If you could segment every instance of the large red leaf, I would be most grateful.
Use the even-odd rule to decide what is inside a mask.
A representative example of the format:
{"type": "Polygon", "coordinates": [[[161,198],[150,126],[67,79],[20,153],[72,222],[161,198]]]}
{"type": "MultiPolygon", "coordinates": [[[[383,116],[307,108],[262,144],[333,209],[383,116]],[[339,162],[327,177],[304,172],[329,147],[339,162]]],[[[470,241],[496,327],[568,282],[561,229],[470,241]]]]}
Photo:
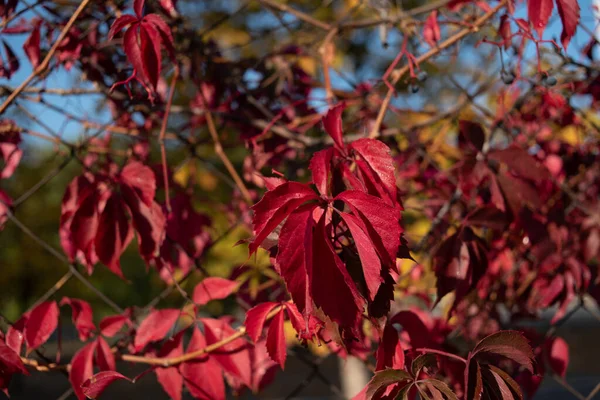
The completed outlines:
{"type": "Polygon", "coordinates": [[[254,214],[253,221],[253,226],[255,237],[249,246],[251,254],[255,252],[259,246],[276,227],[291,213],[299,206],[308,201],[318,199],[318,196],[308,186],[294,182],[287,182],[272,190],[267,192],[259,202],[252,207],[254,214]]]}
{"type": "Polygon", "coordinates": [[[282,308],[273,318],[270,325],[267,336],[266,345],[269,356],[280,365],[282,369],[284,369],[287,352],[286,351],[286,345],[284,331],[284,309],[282,308]]]}
{"type": "Polygon", "coordinates": [[[384,328],[376,353],[376,370],[382,370],[387,368],[402,369],[404,368],[404,352],[401,345],[398,332],[391,323],[387,323],[384,328]]]}
{"type": "Polygon", "coordinates": [[[99,397],[109,385],[118,380],[124,380],[131,381],[130,379],[117,372],[113,371],[104,371],[96,374],[84,381],[81,385],[81,389],[84,395],[91,399],[95,399],[99,397]]]}
{"type": "Polygon", "coordinates": [[[327,316],[344,328],[355,329],[363,312],[364,300],[359,293],[345,266],[333,248],[331,242],[331,236],[326,225],[326,213],[323,214],[313,234],[313,256],[312,267],[308,272],[310,283],[310,288],[315,304],[322,309],[327,316]]]}
{"type": "Polygon", "coordinates": [[[237,282],[218,277],[208,277],[197,284],[194,290],[192,300],[199,305],[203,305],[212,300],[218,300],[226,298],[236,290],[238,286],[237,282]]]}
{"type": "Polygon", "coordinates": [[[314,205],[307,204],[294,211],[287,220],[280,231],[278,252],[276,258],[276,267],[286,283],[287,288],[299,310],[307,316],[312,310],[312,297],[310,289],[309,272],[312,268],[313,258],[312,254],[313,250],[313,229],[315,224],[313,218],[314,205]]]}
{"type": "Polygon", "coordinates": [[[140,19],[141,19],[143,15],[143,10],[145,2],[145,0],[134,0],[133,5],[134,11],[139,20],[140,19]]]}
{"type": "Polygon", "coordinates": [[[161,40],[167,51],[171,59],[175,62],[175,52],[172,33],[168,25],[159,15],[155,14],[147,14],[143,19],[142,23],[148,23],[153,25],[155,29],[159,32],[161,40]]]}
{"type": "Polygon", "coordinates": [[[382,270],[381,263],[374,246],[367,234],[361,227],[361,224],[357,217],[340,211],[340,214],[347,225],[351,233],[360,258],[364,277],[367,285],[369,300],[373,301],[383,280],[381,276],[382,270]]]}
{"type": "Polygon", "coordinates": [[[258,305],[251,309],[247,312],[244,324],[248,335],[253,342],[257,342],[259,338],[262,334],[262,332],[268,313],[276,307],[278,303],[272,302],[266,302],[258,305]]]}
{"type": "Polygon", "coordinates": [[[57,328],[59,315],[59,309],[55,301],[46,301],[41,303],[30,311],[26,324],[24,334],[27,346],[27,353],[29,353],[47,341],[51,335],[57,328]]]}
{"type": "Polygon", "coordinates": [[[99,260],[107,266],[113,273],[122,278],[123,276],[120,265],[120,257],[127,247],[132,238],[133,232],[125,211],[125,205],[118,194],[113,193],[109,198],[99,219],[97,233],[95,239],[95,250],[99,260]]]}
{"type": "Polygon", "coordinates": [[[575,34],[580,18],[580,8],[577,0],[556,0],[557,9],[562,22],[563,28],[561,35],[561,41],[566,51],[571,39],[575,34]]]}
{"type": "Polygon", "coordinates": [[[397,190],[395,172],[395,164],[388,146],[380,141],[372,139],[363,138],[353,142],[350,146],[362,159],[364,163],[357,163],[365,175],[369,176],[372,183],[376,187],[380,197],[391,205],[396,204],[397,190]]]}
{"type": "Polygon", "coordinates": [[[148,343],[164,339],[177,320],[180,314],[180,309],[162,309],[152,311],[139,326],[134,341],[134,345],[136,352],[141,351],[148,343]]]}
{"type": "Polygon", "coordinates": [[[377,251],[384,263],[389,264],[395,263],[396,256],[400,242],[400,237],[402,230],[399,222],[400,218],[400,209],[389,205],[379,198],[370,195],[360,191],[353,190],[343,192],[336,197],[336,200],[342,200],[349,206],[353,214],[363,222],[362,228],[367,232],[377,251]]]}
{"type": "MultiPolygon", "coordinates": [[[[210,354],[222,367],[224,371],[243,382],[244,385],[250,387],[252,383],[251,366],[250,358],[248,349],[249,345],[244,339],[240,338],[222,346],[210,354]]],[[[236,332],[224,319],[219,320],[206,318],[201,320],[204,324],[207,343],[210,345],[220,341],[232,335],[236,332]]]]}
{"type": "MultiPolygon", "coordinates": [[[[94,240],[97,232],[99,221],[99,212],[98,208],[100,201],[100,196],[96,190],[90,190],[90,193],[82,199],[77,210],[74,214],[70,227],[73,241],[77,250],[82,251],[88,264],[88,268],[92,267],[95,262],[94,240]]],[[[87,272],[92,272],[89,268],[87,272]]]]}
{"type": "Polygon", "coordinates": [[[539,37],[541,38],[551,15],[554,5],[552,0],[528,0],[528,15],[529,19],[532,24],[534,29],[538,32],[539,37]]]}
{"type": "Polygon", "coordinates": [[[140,25],[140,37],[143,65],[147,76],[152,87],[156,90],[158,81],[160,75],[162,59],[160,48],[160,34],[152,24],[142,21],[140,25]]]}
{"type": "Polygon", "coordinates": [[[61,307],[66,304],[70,306],[72,310],[72,319],[78,332],[81,341],[86,341],[92,334],[96,328],[93,322],[93,315],[91,306],[88,302],[78,299],[63,297],[60,303],[61,307]]]}
{"type": "MultiPolygon", "coordinates": [[[[225,387],[221,367],[209,354],[201,358],[197,358],[192,361],[186,362],[181,366],[180,371],[184,379],[184,383],[193,397],[197,399],[206,400],[225,400],[225,387]]],[[[206,340],[198,328],[195,328],[187,348],[187,354],[201,349],[206,348],[206,340]]]]}
{"type": "Polygon", "coordinates": [[[93,357],[96,346],[96,342],[94,341],[87,344],[82,348],[76,352],[71,361],[71,368],[69,372],[69,380],[73,388],[75,394],[79,400],[84,400],[86,397],[81,386],[87,380],[93,375],[93,357]]]}

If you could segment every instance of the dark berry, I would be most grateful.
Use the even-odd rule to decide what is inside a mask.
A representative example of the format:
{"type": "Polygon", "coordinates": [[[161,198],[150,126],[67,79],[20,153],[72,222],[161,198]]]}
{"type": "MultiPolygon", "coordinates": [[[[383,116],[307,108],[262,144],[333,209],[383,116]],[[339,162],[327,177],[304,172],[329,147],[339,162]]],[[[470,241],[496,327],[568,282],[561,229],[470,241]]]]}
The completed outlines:
{"type": "Polygon", "coordinates": [[[551,87],[557,84],[557,79],[553,76],[546,76],[542,79],[542,83],[546,86],[551,87]]]}
{"type": "Polygon", "coordinates": [[[513,83],[515,79],[515,76],[513,72],[512,71],[508,71],[502,70],[501,73],[501,78],[503,82],[507,85],[509,85],[513,83]]]}
{"type": "Polygon", "coordinates": [[[414,94],[418,92],[420,88],[419,87],[419,86],[411,84],[410,86],[409,84],[409,87],[410,91],[414,94]]]}
{"type": "Polygon", "coordinates": [[[417,76],[417,80],[420,82],[425,82],[427,80],[428,76],[427,72],[421,70],[417,76]]]}

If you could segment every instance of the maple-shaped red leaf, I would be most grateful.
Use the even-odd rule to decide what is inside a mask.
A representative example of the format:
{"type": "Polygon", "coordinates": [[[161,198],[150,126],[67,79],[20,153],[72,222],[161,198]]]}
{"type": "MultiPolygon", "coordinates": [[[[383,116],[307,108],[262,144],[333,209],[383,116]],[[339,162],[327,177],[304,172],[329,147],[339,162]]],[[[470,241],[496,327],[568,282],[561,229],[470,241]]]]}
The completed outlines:
{"type": "Polygon", "coordinates": [[[0,339],[0,370],[2,374],[11,375],[17,373],[21,373],[29,376],[29,373],[25,367],[18,353],[17,353],[7,345],[0,339]]]}
{"type": "Polygon", "coordinates": [[[554,5],[553,0],[528,0],[528,17],[533,27],[538,33],[539,37],[541,38],[551,15],[554,5]]]}
{"type": "MultiPolygon", "coordinates": [[[[183,378],[179,371],[178,367],[172,367],[158,368],[154,370],[158,381],[167,394],[174,400],[181,400],[182,394],[183,378]]],[[[165,342],[158,354],[158,357],[167,358],[181,356],[183,352],[182,338],[184,331],[180,331],[179,333],[165,342]]]]}
{"type": "Polygon", "coordinates": [[[546,343],[547,352],[548,356],[548,362],[553,372],[558,375],[564,378],[566,374],[567,368],[569,364],[569,347],[565,340],[559,337],[557,337],[550,340],[546,343]]]}
{"type": "Polygon", "coordinates": [[[218,300],[226,298],[236,290],[238,286],[237,282],[218,277],[208,277],[197,284],[194,290],[192,300],[199,305],[203,305],[212,300],[218,300]]]}
{"type": "Polygon", "coordinates": [[[249,246],[251,255],[258,249],[258,247],[277,226],[282,222],[298,207],[304,203],[313,200],[317,200],[318,196],[308,186],[294,182],[287,182],[266,193],[260,201],[252,207],[254,212],[253,225],[255,237],[249,246]]]}
{"type": "Polygon", "coordinates": [[[100,336],[96,337],[96,345],[95,362],[98,367],[103,371],[112,371],[116,370],[116,363],[114,355],[105,339],[100,336]]]}
{"type": "Polygon", "coordinates": [[[500,355],[510,359],[516,362],[533,373],[533,363],[534,355],[530,345],[525,337],[522,333],[515,331],[501,331],[488,336],[480,341],[471,352],[469,358],[472,358],[481,353],[490,353],[500,355]]]}
{"type": "Polygon", "coordinates": [[[112,316],[108,316],[102,319],[99,324],[99,328],[102,335],[109,337],[113,336],[120,331],[123,326],[129,319],[126,315],[114,315],[112,316]]]}
{"type": "Polygon", "coordinates": [[[263,328],[268,314],[272,310],[278,305],[278,303],[272,302],[266,302],[258,305],[251,309],[246,313],[246,317],[244,323],[248,335],[253,342],[257,342],[262,333],[263,328]]]}
{"type": "MultiPolygon", "coordinates": [[[[250,358],[248,350],[249,345],[244,339],[240,338],[222,346],[210,354],[221,366],[225,372],[240,380],[245,385],[250,387],[252,383],[251,367],[250,358]]],[[[211,319],[205,318],[200,320],[204,324],[206,339],[207,343],[210,345],[220,341],[236,333],[236,332],[225,319],[211,319]]]]}
{"type": "Polygon", "coordinates": [[[92,342],[87,344],[76,352],[71,361],[71,367],[69,373],[69,380],[73,388],[75,394],[79,400],[85,400],[86,396],[83,391],[82,384],[93,376],[93,359],[96,346],[96,341],[92,342]]]}
{"type": "Polygon", "coordinates": [[[179,317],[180,313],[180,309],[161,309],[151,311],[147,317],[142,322],[139,326],[134,341],[134,347],[136,352],[140,351],[150,342],[162,340],[167,334],[173,326],[179,317]]]}
{"type": "Polygon", "coordinates": [[[426,20],[423,29],[423,36],[425,40],[431,47],[435,47],[438,41],[440,40],[441,36],[440,28],[437,21],[438,14],[437,10],[433,10],[430,14],[426,20]]]}
{"type": "Polygon", "coordinates": [[[35,23],[30,35],[24,43],[23,48],[26,54],[34,69],[39,65],[40,59],[40,36],[41,20],[35,23]]]}
{"type": "Polygon", "coordinates": [[[97,232],[95,236],[94,247],[99,260],[103,263],[114,273],[119,277],[124,278],[120,266],[120,257],[126,249],[133,237],[133,230],[125,212],[126,208],[125,204],[117,193],[113,193],[108,199],[104,208],[99,218],[97,232]]]}
{"type": "Polygon", "coordinates": [[[81,341],[86,341],[96,329],[95,325],[93,322],[93,314],[91,306],[88,302],[78,299],[63,297],[60,303],[61,306],[68,305],[72,308],[72,319],[78,332],[81,341]]]}
{"type": "Polygon", "coordinates": [[[280,365],[282,369],[284,369],[287,352],[286,351],[286,346],[284,330],[284,309],[282,308],[273,318],[270,324],[267,336],[266,345],[269,356],[280,365]]]}
{"type": "Polygon", "coordinates": [[[33,308],[29,313],[25,327],[24,333],[28,354],[46,342],[57,327],[59,315],[59,309],[55,301],[45,301],[33,308]]]}
{"type": "MultiPolygon", "coordinates": [[[[180,366],[180,372],[184,379],[184,383],[192,396],[197,399],[204,400],[225,400],[225,388],[222,370],[219,364],[208,354],[206,355],[184,363],[180,366]]],[[[206,347],[206,341],[200,330],[196,327],[193,332],[192,337],[188,345],[186,353],[194,352],[206,347]]]]}
{"type": "Polygon", "coordinates": [[[0,179],[5,179],[12,176],[22,157],[22,151],[19,147],[21,140],[21,136],[16,124],[10,120],[2,119],[0,122],[0,160],[3,165],[0,165],[0,179]]]}
{"type": "Polygon", "coordinates": [[[580,18],[580,7],[577,0],[556,0],[556,3],[563,28],[561,35],[561,41],[564,48],[566,50],[572,38],[575,34],[580,18]]]}
{"type": "Polygon", "coordinates": [[[113,371],[104,371],[96,374],[92,376],[86,380],[81,384],[81,389],[84,395],[91,399],[95,399],[99,397],[105,390],[109,385],[116,381],[121,380],[126,380],[130,382],[132,381],[130,379],[117,372],[113,371]]]}

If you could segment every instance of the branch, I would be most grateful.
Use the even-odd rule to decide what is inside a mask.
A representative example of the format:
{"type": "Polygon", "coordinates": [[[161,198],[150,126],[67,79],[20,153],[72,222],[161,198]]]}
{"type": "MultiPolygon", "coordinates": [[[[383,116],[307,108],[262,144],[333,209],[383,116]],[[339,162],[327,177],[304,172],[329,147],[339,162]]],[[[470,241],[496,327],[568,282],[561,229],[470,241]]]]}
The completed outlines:
{"type": "Polygon", "coordinates": [[[35,77],[43,73],[47,69],[51,59],[61,44],[76,20],[83,11],[90,1],[91,0],[83,0],[73,14],[63,29],[44,59],[34,70],[8,97],[0,107],[0,114],[3,114],[6,109],[16,98],[29,84],[35,77]]]}
{"type": "MultiPolygon", "coordinates": [[[[480,26],[495,15],[501,8],[505,6],[508,0],[503,0],[502,2],[475,21],[472,25],[450,37],[436,47],[423,54],[415,59],[415,63],[419,64],[438,54],[443,50],[451,46],[471,33],[478,31],[480,26]]],[[[401,77],[409,71],[409,64],[406,65],[393,71],[391,75],[391,86],[388,90],[386,95],[383,101],[377,117],[369,135],[370,138],[378,137],[380,128],[394,93],[393,86],[399,81],[401,77]]]]}

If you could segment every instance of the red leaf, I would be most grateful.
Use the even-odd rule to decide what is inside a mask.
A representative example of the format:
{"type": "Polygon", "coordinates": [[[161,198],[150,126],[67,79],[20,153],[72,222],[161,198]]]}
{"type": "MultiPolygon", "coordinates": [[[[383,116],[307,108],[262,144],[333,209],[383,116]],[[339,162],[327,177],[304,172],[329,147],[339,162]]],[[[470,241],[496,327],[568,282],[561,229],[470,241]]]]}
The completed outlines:
{"type": "Polygon", "coordinates": [[[0,179],[5,179],[11,177],[19,164],[22,157],[22,151],[19,147],[21,140],[21,136],[17,126],[10,120],[0,120],[0,128],[2,128],[2,132],[0,134],[0,159],[4,164],[0,171],[0,179]]]}
{"type": "Polygon", "coordinates": [[[22,373],[29,376],[29,373],[25,367],[18,353],[17,353],[3,342],[4,341],[0,340],[0,374],[6,374],[11,375],[15,373],[22,373]]]}
{"type": "Polygon", "coordinates": [[[498,32],[503,40],[503,45],[505,50],[509,49],[511,45],[512,41],[512,33],[510,23],[508,17],[509,16],[505,14],[501,16],[498,32]]]}
{"type": "Polygon", "coordinates": [[[548,344],[548,361],[551,368],[554,373],[564,378],[566,374],[567,368],[569,364],[569,347],[565,340],[559,337],[550,340],[548,344]]]}
{"type": "Polygon", "coordinates": [[[334,145],[342,154],[346,154],[345,147],[343,141],[342,119],[341,118],[342,113],[345,108],[345,103],[341,103],[331,108],[330,108],[322,120],[324,128],[326,132],[334,141],[334,145]]]}
{"type": "MultiPolygon", "coordinates": [[[[244,339],[240,338],[222,346],[210,354],[222,367],[224,371],[243,382],[244,385],[250,387],[252,383],[251,366],[251,362],[248,350],[248,344],[244,339]]],[[[201,319],[204,325],[207,343],[210,345],[229,337],[237,332],[223,319],[219,320],[213,319],[201,319]]]]}
{"type": "Polygon", "coordinates": [[[95,359],[98,366],[102,371],[116,371],[116,364],[114,355],[111,350],[107,342],[99,335],[96,340],[96,355],[95,359]]]}
{"type": "Polygon", "coordinates": [[[176,309],[163,309],[152,311],[138,327],[134,342],[135,351],[139,352],[150,342],[162,340],[173,326],[177,320],[180,314],[180,310],[176,309]]]}
{"type": "Polygon", "coordinates": [[[542,164],[538,162],[524,150],[516,146],[512,146],[502,150],[488,152],[488,158],[505,164],[513,171],[523,178],[531,180],[535,182],[539,182],[543,180],[550,179],[550,174],[547,168],[542,164]]]}
{"type": "Polygon", "coordinates": [[[99,397],[109,385],[118,380],[126,380],[130,382],[132,381],[130,379],[117,372],[113,371],[104,371],[96,374],[91,377],[81,384],[83,394],[89,398],[95,399],[99,397]]]}
{"type": "Polygon", "coordinates": [[[145,2],[145,0],[134,0],[133,8],[135,13],[139,20],[140,19],[141,19],[143,15],[143,10],[145,2]]]}
{"type": "MultiPolygon", "coordinates": [[[[177,367],[169,367],[165,368],[157,368],[155,371],[158,381],[169,396],[175,400],[181,400],[183,382],[183,378],[177,367]]],[[[179,333],[165,343],[157,356],[167,358],[180,356],[183,352],[182,342],[182,338],[184,331],[180,331],[179,333]]]]}
{"type": "MultiPolygon", "coordinates": [[[[192,361],[186,362],[179,368],[184,379],[184,383],[194,398],[204,400],[225,400],[225,387],[222,374],[222,370],[219,364],[208,354],[201,358],[196,358],[192,361]]],[[[187,348],[187,354],[201,349],[206,348],[206,342],[204,337],[198,328],[194,328],[193,334],[187,348]]]]}
{"type": "Polygon", "coordinates": [[[143,67],[145,68],[145,72],[153,89],[156,90],[161,69],[162,57],[160,49],[160,37],[159,33],[152,24],[142,21],[139,28],[141,48],[143,60],[143,67]]]}
{"type": "Polygon", "coordinates": [[[109,31],[108,36],[108,40],[112,40],[114,36],[118,33],[124,28],[131,24],[132,24],[138,20],[138,18],[132,15],[123,15],[115,20],[112,25],[109,31]]]}
{"type": "Polygon", "coordinates": [[[308,201],[318,199],[318,196],[308,186],[294,182],[287,182],[266,193],[260,201],[252,207],[254,213],[253,222],[252,220],[255,237],[249,246],[251,255],[258,249],[258,247],[277,226],[291,213],[299,206],[308,201]]]}
{"type": "Polygon", "coordinates": [[[485,140],[485,134],[480,124],[465,120],[461,120],[459,123],[459,130],[461,137],[470,145],[472,150],[478,151],[482,151],[485,140]]]}
{"type": "Polygon", "coordinates": [[[525,336],[519,332],[515,331],[501,331],[486,337],[478,343],[471,353],[471,357],[483,352],[497,354],[513,360],[523,366],[533,373],[533,362],[534,354],[525,336]]]}
{"type": "MultiPolygon", "coordinates": [[[[71,235],[76,249],[82,251],[89,268],[93,266],[96,260],[96,255],[94,249],[94,240],[97,232],[99,221],[99,216],[98,207],[100,200],[98,193],[94,190],[90,190],[88,195],[83,198],[74,214],[70,227],[71,235]]],[[[87,271],[91,274],[91,268],[87,271]]]]}
{"type": "MultiPolygon", "coordinates": [[[[396,205],[397,189],[395,173],[396,165],[390,153],[390,148],[381,141],[364,138],[355,141],[349,146],[364,160],[369,169],[370,174],[374,179],[373,184],[378,188],[382,188],[384,191],[378,190],[379,196],[390,205],[396,205]]],[[[359,167],[365,172],[364,164],[358,163],[359,167]]]]}
{"type": "Polygon", "coordinates": [[[144,17],[143,21],[152,24],[159,34],[163,44],[167,50],[169,56],[173,62],[176,62],[174,43],[173,37],[170,29],[166,22],[157,14],[149,14],[144,17]]]}
{"type": "Polygon", "coordinates": [[[400,236],[402,231],[399,223],[400,217],[400,209],[389,205],[379,198],[370,195],[360,191],[356,191],[352,190],[343,192],[336,197],[336,200],[342,200],[349,206],[353,214],[363,222],[363,230],[367,231],[370,239],[374,244],[381,259],[387,264],[395,263],[396,256],[400,242],[400,236]]]}
{"type": "Polygon", "coordinates": [[[465,398],[471,400],[478,400],[482,399],[483,389],[483,383],[481,371],[481,368],[478,362],[474,361],[470,361],[467,366],[467,368],[465,371],[465,382],[467,394],[465,398]]]}
{"type": "Polygon", "coordinates": [[[308,204],[299,208],[289,215],[280,232],[278,252],[276,258],[275,267],[283,278],[286,284],[287,288],[299,310],[306,315],[312,313],[312,297],[310,288],[309,273],[312,269],[313,261],[313,229],[315,224],[313,218],[313,211],[316,205],[308,204]]]}
{"type": "Polygon", "coordinates": [[[7,43],[7,42],[3,40],[3,44],[7,57],[9,65],[8,74],[7,78],[11,79],[10,78],[15,72],[19,70],[20,66],[19,58],[17,57],[12,49],[7,43]]]}
{"type": "Polygon", "coordinates": [[[23,48],[26,54],[34,69],[39,65],[40,59],[40,31],[41,23],[37,22],[35,25],[30,35],[24,43],[23,48]]]}
{"type": "Polygon", "coordinates": [[[8,211],[10,211],[10,207],[12,206],[12,200],[4,191],[0,190],[0,231],[2,231],[4,227],[5,222],[8,220],[8,211]]]}
{"type": "Polygon", "coordinates": [[[147,82],[148,80],[143,60],[142,49],[138,40],[138,36],[137,32],[139,29],[139,24],[134,24],[126,30],[123,40],[123,48],[128,60],[133,66],[137,75],[142,82],[147,82]]]}
{"type": "Polygon", "coordinates": [[[312,181],[321,195],[326,196],[330,195],[331,192],[329,188],[330,183],[329,182],[330,177],[331,161],[333,154],[332,148],[330,148],[328,149],[317,152],[312,156],[309,167],[312,173],[312,181]]]}
{"type": "Polygon", "coordinates": [[[391,323],[387,323],[384,328],[376,354],[376,371],[382,370],[387,368],[404,369],[404,362],[405,364],[404,353],[399,338],[399,332],[393,327],[391,323]]]}
{"type": "Polygon", "coordinates": [[[266,343],[267,350],[271,359],[278,363],[281,367],[282,371],[284,369],[286,357],[286,345],[284,331],[284,311],[283,308],[273,317],[268,331],[266,343]]]}
{"type": "Polygon", "coordinates": [[[276,307],[279,303],[271,302],[266,302],[258,305],[251,309],[247,312],[244,324],[248,335],[253,342],[257,342],[262,334],[263,327],[267,317],[268,313],[276,307]]]}
{"type": "Polygon", "coordinates": [[[69,372],[69,380],[78,399],[83,400],[86,398],[81,385],[88,380],[93,374],[93,358],[96,345],[96,340],[86,345],[75,353],[71,361],[71,368],[69,372]]]}
{"type": "Polygon", "coordinates": [[[27,313],[19,318],[16,322],[9,327],[6,333],[5,341],[8,346],[19,355],[21,354],[21,350],[24,339],[24,331],[27,320],[29,314],[27,313]]]}
{"type": "Polygon", "coordinates": [[[539,37],[541,38],[551,15],[554,5],[552,0],[528,0],[528,15],[529,19],[532,24],[534,29],[538,32],[539,37]]]}
{"type": "Polygon", "coordinates": [[[357,217],[343,212],[339,213],[347,225],[351,233],[360,258],[364,278],[367,285],[369,300],[373,301],[383,280],[381,276],[382,270],[381,263],[374,246],[367,234],[361,227],[361,224],[357,217]]]}
{"type": "Polygon", "coordinates": [[[127,205],[130,209],[134,228],[136,230],[139,243],[139,249],[140,253],[147,263],[159,255],[160,247],[164,239],[166,226],[166,218],[160,206],[154,201],[149,208],[140,198],[129,185],[121,185],[122,194],[127,205]]]}
{"type": "Polygon", "coordinates": [[[58,324],[59,310],[55,301],[46,301],[38,305],[30,311],[25,327],[24,334],[27,346],[27,354],[41,345],[45,343],[56,329],[58,324]]]}
{"type": "Polygon", "coordinates": [[[563,27],[561,35],[561,41],[564,48],[566,51],[571,39],[575,34],[580,18],[580,8],[577,0],[556,0],[556,3],[563,27]]]}
{"type": "Polygon", "coordinates": [[[133,236],[133,232],[125,211],[125,205],[118,194],[113,193],[109,198],[99,219],[97,233],[95,237],[95,250],[99,260],[103,263],[114,273],[119,277],[124,278],[120,266],[120,257],[127,247],[133,236]]]}
{"type": "Polygon", "coordinates": [[[128,319],[128,317],[123,315],[115,315],[113,316],[109,316],[102,319],[99,324],[100,331],[102,335],[109,337],[113,336],[120,331],[122,327],[128,319]]]}
{"type": "Polygon", "coordinates": [[[483,227],[500,231],[506,227],[507,221],[506,215],[494,206],[485,206],[476,209],[469,213],[465,218],[463,224],[468,226],[483,227]]]}
{"type": "Polygon", "coordinates": [[[359,294],[355,284],[342,261],[332,247],[329,230],[325,223],[327,214],[324,213],[314,231],[313,238],[312,266],[317,268],[308,269],[308,274],[310,282],[310,288],[315,304],[323,310],[325,314],[342,327],[354,329],[357,325],[364,308],[364,300],[359,294]]]}
{"type": "Polygon", "coordinates": [[[88,302],[78,299],[63,297],[60,303],[61,307],[66,304],[70,306],[72,310],[72,319],[78,332],[81,341],[85,341],[90,338],[90,337],[96,328],[93,322],[93,315],[91,306],[88,302]]]}
{"type": "Polygon", "coordinates": [[[119,176],[121,183],[130,187],[143,202],[149,207],[151,207],[153,203],[156,190],[156,178],[152,169],[137,161],[131,161],[124,167],[119,176]]]}
{"type": "Polygon", "coordinates": [[[435,47],[437,43],[441,37],[441,33],[440,28],[437,21],[438,14],[437,10],[433,10],[430,14],[426,20],[423,29],[423,36],[425,40],[431,47],[435,47]]]}
{"type": "Polygon", "coordinates": [[[159,3],[164,10],[167,14],[174,18],[178,15],[177,11],[175,8],[175,0],[159,0],[159,3]]]}
{"type": "Polygon", "coordinates": [[[196,285],[193,295],[193,302],[199,305],[205,305],[210,301],[224,299],[233,293],[238,288],[238,283],[230,280],[218,277],[208,277],[196,285]]]}

